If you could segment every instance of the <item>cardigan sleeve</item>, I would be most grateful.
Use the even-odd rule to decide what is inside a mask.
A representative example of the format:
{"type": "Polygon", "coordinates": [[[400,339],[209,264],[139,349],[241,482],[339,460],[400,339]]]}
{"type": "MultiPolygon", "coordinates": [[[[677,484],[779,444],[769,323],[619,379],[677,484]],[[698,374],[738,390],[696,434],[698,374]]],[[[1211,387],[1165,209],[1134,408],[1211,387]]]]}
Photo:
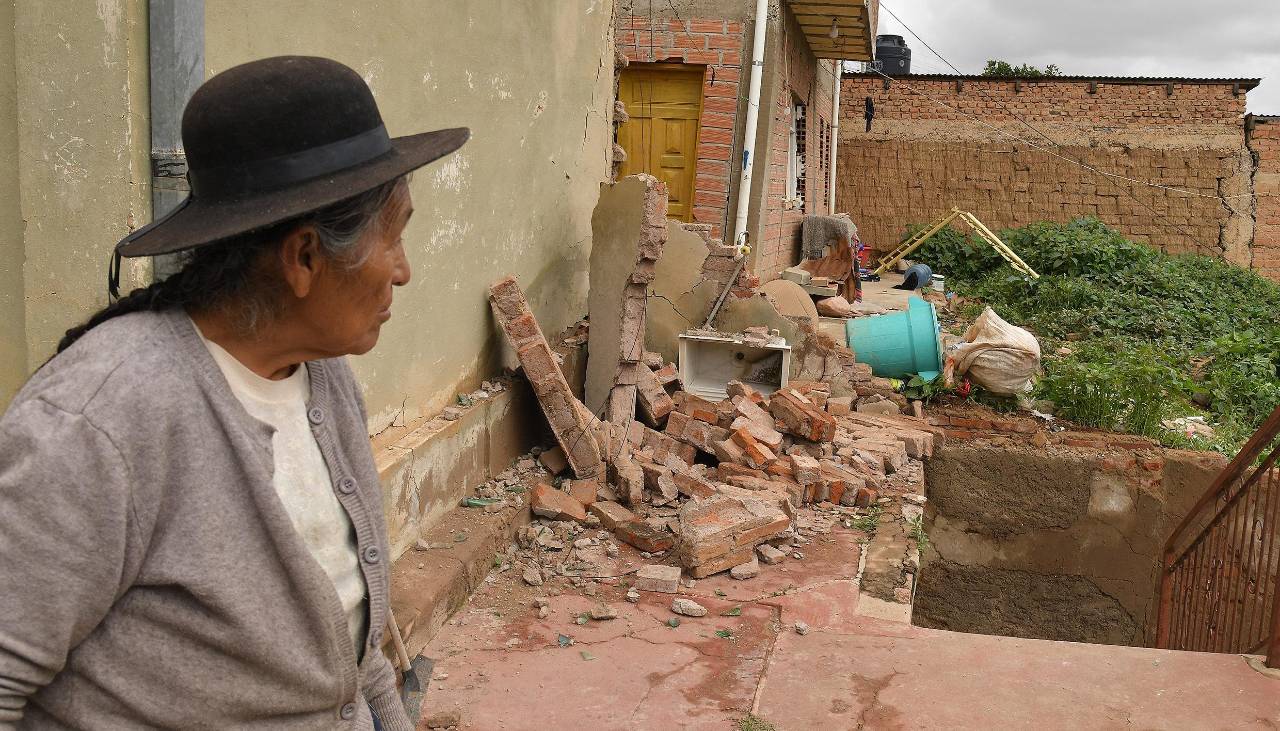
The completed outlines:
{"type": "Polygon", "coordinates": [[[64,666],[69,652],[94,630],[112,606],[124,580],[131,516],[130,481],[125,461],[112,441],[81,414],[67,412],[37,397],[14,405],[0,422],[0,557],[0,670],[0,729],[14,727],[22,720],[28,698],[50,682],[64,666]]]}

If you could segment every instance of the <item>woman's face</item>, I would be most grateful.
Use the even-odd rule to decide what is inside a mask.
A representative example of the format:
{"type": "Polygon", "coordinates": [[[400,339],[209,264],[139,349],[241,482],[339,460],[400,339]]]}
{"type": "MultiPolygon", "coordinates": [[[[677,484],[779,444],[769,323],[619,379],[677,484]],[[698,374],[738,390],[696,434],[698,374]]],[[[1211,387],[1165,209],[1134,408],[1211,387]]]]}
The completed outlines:
{"type": "Polygon", "coordinates": [[[382,325],[390,319],[394,288],[409,283],[411,272],[401,237],[413,210],[408,184],[402,181],[395,189],[380,215],[380,220],[369,226],[358,244],[355,260],[360,263],[353,268],[343,262],[330,260],[315,279],[313,289],[301,302],[301,315],[313,337],[316,349],[332,357],[366,353],[376,345],[382,325]]]}

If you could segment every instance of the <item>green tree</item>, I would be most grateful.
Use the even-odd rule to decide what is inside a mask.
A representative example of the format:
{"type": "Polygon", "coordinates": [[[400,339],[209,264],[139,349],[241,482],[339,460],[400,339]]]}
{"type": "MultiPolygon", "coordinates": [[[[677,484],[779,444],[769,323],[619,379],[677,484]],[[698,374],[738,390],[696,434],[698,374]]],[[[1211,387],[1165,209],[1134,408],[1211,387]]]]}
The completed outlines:
{"type": "Polygon", "coordinates": [[[1062,76],[1061,69],[1055,64],[1050,64],[1042,69],[1029,64],[1023,64],[1015,66],[1005,61],[992,59],[987,61],[982,75],[993,77],[1013,77],[1034,78],[1062,76]]]}

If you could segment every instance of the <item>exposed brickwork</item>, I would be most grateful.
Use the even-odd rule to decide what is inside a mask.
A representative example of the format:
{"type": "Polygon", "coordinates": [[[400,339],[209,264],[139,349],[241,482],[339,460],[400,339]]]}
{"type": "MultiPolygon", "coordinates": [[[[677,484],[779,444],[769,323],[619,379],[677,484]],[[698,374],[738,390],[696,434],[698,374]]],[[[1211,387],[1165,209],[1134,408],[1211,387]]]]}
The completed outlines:
{"type": "Polygon", "coordinates": [[[489,297],[495,314],[525,370],[525,374],[547,418],[552,430],[576,476],[580,478],[590,478],[602,474],[604,466],[599,447],[588,431],[588,424],[558,364],[529,308],[523,292],[513,276],[492,284],[489,297]]]}
{"type": "Polygon", "coordinates": [[[706,65],[703,82],[703,106],[700,126],[694,194],[693,222],[711,225],[713,238],[723,238],[730,186],[730,162],[738,121],[737,117],[738,99],[745,87],[743,63],[745,35],[743,26],[740,22],[705,18],[677,19],[624,16],[617,21],[616,48],[632,63],[664,62],[706,65]]]}
{"type": "Polygon", "coordinates": [[[1280,281],[1280,118],[1257,119],[1250,132],[1249,143],[1256,157],[1257,169],[1254,178],[1256,201],[1255,216],[1256,220],[1253,256],[1253,267],[1272,280],[1280,281]]]}
{"type": "Polygon", "coordinates": [[[1234,96],[1232,84],[1175,84],[1170,96],[1164,84],[1098,84],[1093,94],[1087,81],[1050,82],[906,79],[893,81],[886,90],[883,78],[858,75],[843,80],[838,201],[853,215],[863,241],[881,252],[894,247],[909,224],[929,222],[954,205],[973,212],[995,230],[1043,220],[1065,221],[1081,216],[1095,216],[1132,237],[1168,251],[1213,254],[1245,266],[1252,262],[1251,161],[1243,135],[1244,92],[1234,96]],[[1106,172],[1191,191],[1195,196],[1105,177],[1002,134],[1001,130],[1106,172]],[[863,100],[870,95],[876,110],[873,132],[864,132],[863,100]],[[1017,118],[1021,117],[1063,147],[1059,150],[1017,118]]]}
{"type": "MultiPolygon", "coordinates": [[[[773,103],[773,133],[770,139],[768,185],[760,239],[757,243],[755,270],[763,282],[777,278],[782,270],[794,265],[800,261],[800,229],[805,214],[824,214],[828,212],[827,179],[828,160],[824,159],[823,150],[828,149],[822,135],[831,125],[831,92],[833,63],[825,61],[819,62],[810,51],[798,27],[791,23],[783,39],[785,59],[781,71],[784,80],[773,103]],[[806,189],[802,207],[786,199],[789,138],[793,103],[797,100],[805,104],[806,189]]],[[[768,109],[762,105],[762,113],[768,109]]]]}

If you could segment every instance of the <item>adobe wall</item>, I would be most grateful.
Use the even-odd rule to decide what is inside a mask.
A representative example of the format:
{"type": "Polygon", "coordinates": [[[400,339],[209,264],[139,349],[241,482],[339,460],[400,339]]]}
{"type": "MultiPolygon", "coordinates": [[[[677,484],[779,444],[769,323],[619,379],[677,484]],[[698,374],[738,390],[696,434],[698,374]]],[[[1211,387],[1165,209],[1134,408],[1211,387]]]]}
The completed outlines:
{"type": "Polygon", "coordinates": [[[1253,265],[1262,275],[1280,282],[1280,117],[1258,117],[1253,119],[1249,135],[1249,144],[1257,162],[1257,170],[1254,177],[1254,185],[1256,193],[1256,224],[1253,257],[1253,265]]]}
{"type": "Polygon", "coordinates": [[[900,79],[887,84],[882,77],[858,74],[844,77],[837,196],[840,209],[852,213],[863,241],[879,252],[891,250],[910,224],[929,222],[954,206],[973,212],[993,229],[1020,226],[1042,220],[1067,221],[1080,216],[1095,216],[1133,238],[1174,253],[1195,252],[1217,256],[1247,267],[1254,264],[1253,161],[1244,139],[1245,94],[1229,84],[1114,84],[1067,81],[900,79]],[[1099,175],[1049,151],[1102,171],[1190,192],[1175,192],[1099,175]],[[870,95],[876,108],[872,132],[865,133],[863,100],[870,95]],[[1002,132],[1025,139],[1017,142],[1002,132]]]}
{"type": "Polygon", "coordinates": [[[1167,536],[1206,489],[1225,462],[1220,454],[1151,448],[1136,450],[1120,441],[1081,448],[1065,441],[1037,447],[1004,438],[976,439],[952,439],[926,464],[928,545],[923,554],[913,618],[917,625],[977,633],[1109,644],[1150,645],[1154,638],[1159,555],[1167,536]]]}

